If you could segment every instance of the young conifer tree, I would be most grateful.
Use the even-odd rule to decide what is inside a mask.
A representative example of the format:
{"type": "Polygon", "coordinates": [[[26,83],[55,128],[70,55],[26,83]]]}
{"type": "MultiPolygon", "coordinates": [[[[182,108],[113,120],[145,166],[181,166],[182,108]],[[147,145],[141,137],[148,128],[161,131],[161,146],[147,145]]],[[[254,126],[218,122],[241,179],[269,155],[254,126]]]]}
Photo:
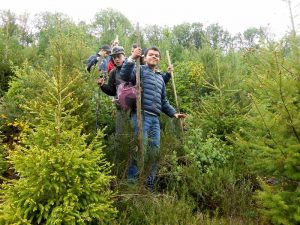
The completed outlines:
{"type": "Polygon", "coordinates": [[[5,159],[4,148],[3,142],[1,136],[1,132],[0,135],[0,179],[3,177],[1,177],[2,175],[5,171],[7,167],[7,164],[5,159]]]}
{"type": "Polygon", "coordinates": [[[295,52],[299,53],[299,48],[291,48],[287,49],[277,46],[276,51],[273,49],[262,49],[253,55],[256,59],[256,63],[248,66],[252,74],[248,81],[250,90],[249,97],[252,101],[253,109],[247,116],[249,122],[252,127],[246,127],[242,129],[246,134],[244,138],[238,138],[237,141],[243,150],[248,149],[249,157],[248,163],[257,173],[263,189],[257,192],[257,199],[260,204],[262,213],[275,224],[300,224],[300,203],[299,205],[300,193],[299,185],[300,179],[300,112],[300,103],[299,92],[300,88],[299,75],[300,73],[299,60],[295,60],[295,52]]]}
{"type": "Polygon", "coordinates": [[[113,177],[109,175],[111,167],[104,157],[102,139],[103,134],[100,130],[96,139],[87,145],[86,135],[82,135],[83,125],[79,122],[78,117],[74,112],[81,106],[75,97],[74,92],[69,89],[76,80],[76,76],[68,76],[70,71],[64,68],[62,57],[59,62],[51,71],[41,70],[43,71],[33,70],[32,73],[44,73],[44,79],[39,81],[44,84],[44,89],[37,98],[27,103],[25,107],[36,117],[28,133],[23,136],[21,144],[10,154],[9,158],[14,167],[19,179],[3,185],[3,202],[0,206],[0,224],[47,224],[51,225],[66,224],[107,224],[115,213],[115,209],[112,205],[112,191],[108,188],[113,177]]]}

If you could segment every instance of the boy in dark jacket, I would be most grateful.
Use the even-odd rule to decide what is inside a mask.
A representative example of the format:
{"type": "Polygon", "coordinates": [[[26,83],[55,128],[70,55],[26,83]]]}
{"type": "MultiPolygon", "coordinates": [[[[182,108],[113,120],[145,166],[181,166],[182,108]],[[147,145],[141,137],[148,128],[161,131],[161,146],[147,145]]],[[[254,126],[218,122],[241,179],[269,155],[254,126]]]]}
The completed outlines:
{"type": "MultiPolygon", "coordinates": [[[[99,86],[104,93],[110,96],[116,96],[117,92],[117,88],[118,86],[122,81],[120,77],[120,72],[122,65],[125,60],[125,55],[124,48],[120,46],[113,47],[110,57],[111,56],[114,62],[115,66],[110,72],[109,75],[108,83],[106,85],[104,77],[98,79],[97,81],[99,86]]],[[[122,134],[124,130],[126,116],[126,112],[122,109],[116,104],[117,111],[116,114],[116,136],[118,136],[122,134]]]]}
{"type": "Polygon", "coordinates": [[[120,46],[117,46],[112,49],[112,52],[110,56],[111,56],[114,62],[115,66],[110,72],[109,75],[109,79],[107,84],[105,84],[105,82],[104,78],[98,78],[98,83],[100,87],[103,92],[110,96],[116,96],[116,91],[118,86],[122,81],[120,77],[120,72],[122,65],[125,60],[125,55],[124,48],[120,46]]]}
{"type": "MultiPolygon", "coordinates": [[[[156,175],[158,167],[157,157],[160,146],[160,128],[159,117],[161,112],[163,112],[170,117],[181,118],[185,118],[186,114],[177,113],[173,107],[169,103],[166,96],[166,91],[164,79],[161,75],[155,72],[160,61],[160,53],[159,49],[155,47],[151,47],[145,51],[144,58],[145,65],[141,65],[140,70],[142,89],[142,122],[144,139],[147,140],[149,147],[145,153],[145,157],[150,159],[149,166],[149,171],[147,175],[146,185],[152,190],[156,179],[156,175]]],[[[120,72],[120,76],[122,80],[132,82],[134,85],[136,82],[136,74],[135,61],[142,55],[141,48],[138,47],[132,50],[132,55],[124,62],[120,72]]],[[[137,174],[137,166],[133,164],[129,167],[128,178],[130,180],[135,178],[137,174]]],[[[135,111],[131,111],[131,119],[134,129],[135,134],[137,134],[137,116],[135,111]]]]}

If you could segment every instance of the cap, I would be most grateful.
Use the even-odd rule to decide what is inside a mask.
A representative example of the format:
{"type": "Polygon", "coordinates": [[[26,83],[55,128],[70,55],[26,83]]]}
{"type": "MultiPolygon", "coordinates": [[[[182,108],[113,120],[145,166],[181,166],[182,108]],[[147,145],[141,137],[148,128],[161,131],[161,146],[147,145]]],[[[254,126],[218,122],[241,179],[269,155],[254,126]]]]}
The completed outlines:
{"type": "Polygon", "coordinates": [[[100,47],[100,50],[103,50],[110,53],[111,51],[111,49],[109,45],[104,45],[100,47]]]}
{"type": "Polygon", "coordinates": [[[125,52],[123,47],[121,46],[116,46],[112,48],[112,51],[110,55],[112,56],[115,55],[120,54],[124,54],[125,56],[125,52]]]}

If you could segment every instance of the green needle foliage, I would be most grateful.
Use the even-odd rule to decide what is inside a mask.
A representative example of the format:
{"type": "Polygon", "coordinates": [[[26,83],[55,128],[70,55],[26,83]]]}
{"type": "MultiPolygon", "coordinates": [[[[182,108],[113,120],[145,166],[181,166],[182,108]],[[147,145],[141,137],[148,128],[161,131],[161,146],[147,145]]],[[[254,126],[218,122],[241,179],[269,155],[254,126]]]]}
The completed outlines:
{"type": "Polygon", "coordinates": [[[83,125],[74,113],[80,106],[72,91],[70,91],[71,84],[76,81],[76,76],[72,82],[64,77],[68,75],[64,73],[62,59],[53,70],[51,76],[46,76],[42,81],[45,87],[38,97],[24,105],[36,118],[34,127],[24,134],[21,144],[10,154],[9,158],[19,178],[10,183],[3,183],[3,203],[0,209],[0,220],[1,224],[96,224],[105,224],[115,215],[115,210],[112,204],[112,191],[108,188],[113,177],[109,175],[111,167],[104,157],[102,150],[103,146],[102,142],[103,132],[99,131],[95,139],[87,145],[86,136],[82,134],[83,125]]]}
{"type": "MultiPolygon", "coordinates": [[[[248,164],[256,171],[261,178],[259,180],[263,189],[257,193],[257,199],[264,215],[275,224],[299,224],[300,220],[300,203],[299,205],[300,193],[299,185],[300,179],[300,170],[299,166],[300,158],[300,105],[299,96],[300,92],[299,73],[299,62],[295,64],[295,55],[299,61],[299,48],[290,48],[288,55],[283,47],[277,46],[277,50],[262,50],[252,53],[252,58],[256,58],[256,65],[249,66],[252,74],[247,81],[250,89],[249,97],[252,101],[252,111],[246,116],[251,126],[241,130],[245,138],[238,137],[237,142],[243,150],[248,149],[249,156],[249,160],[248,164]]],[[[299,46],[299,39],[298,44],[293,46],[299,46]]]]}
{"type": "Polygon", "coordinates": [[[4,144],[3,146],[2,141],[1,132],[0,134],[0,176],[2,176],[2,175],[5,171],[7,167],[7,164],[4,158],[5,157],[4,150],[4,144]]]}

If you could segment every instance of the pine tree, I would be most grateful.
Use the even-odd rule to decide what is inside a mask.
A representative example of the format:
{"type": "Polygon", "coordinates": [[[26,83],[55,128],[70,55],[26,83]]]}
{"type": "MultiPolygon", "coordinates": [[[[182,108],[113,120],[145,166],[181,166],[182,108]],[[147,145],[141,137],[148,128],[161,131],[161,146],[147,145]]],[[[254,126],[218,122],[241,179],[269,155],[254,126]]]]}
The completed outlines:
{"type": "MultiPolygon", "coordinates": [[[[26,60],[22,63],[14,64],[12,68],[14,75],[9,84],[9,89],[1,101],[0,110],[0,114],[5,114],[9,121],[22,117],[34,123],[34,119],[30,114],[26,108],[22,108],[22,105],[29,101],[34,99],[43,92],[45,79],[51,79],[53,68],[59,64],[62,57],[64,65],[62,69],[66,74],[62,79],[70,82],[69,89],[82,105],[72,113],[78,115],[78,120],[84,124],[83,133],[91,133],[95,130],[96,110],[95,89],[99,89],[95,81],[97,77],[85,71],[85,55],[89,54],[86,34],[74,25],[70,24],[69,26],[57,27],[52,32],[51,40],[47,44],[46,55],[41,55],[33,62],[26,60]]],[[[101,118],[106,117],[101,122],[100,127],[104,127],[105,120],[110,121],[111,117],[108,116],[113,108],[109,109],[101,102],[101,118]]]]}
{"type": "Polygon", "coordinates": [[[300,171],[299,167],[300,157],[300,109],[299,56],[299,48],[294,48],[299,45],[299,41],[297,45],[291,45],[288,55],[283,47],[278,46],[268,49],[260,49],[256,53],[252,53],[252,59],[256,58],[256,64],[249,65],[251,76],[248,81],[250,91],[248,96],[252,101],[253,108],[247,116],[249,122],[251,126],[242,129],[244,137],[239,137],[237,141],[243,150],[248,149],[250,154],[248,164],[257,172],[263,190],[257,192],[257,199],[264,215],[268,218],[275,224],[299,224],[300,220],[300,203],[299,205],[300,193],[299,185],[300,179],[300,171]],[[296,55],[299,60],[294,60],[296,55]]]}
{"type": "MultiPolygon", "coordinates": [[[[4,146],[1,133],[0,131],[0,180],[3,178],[1,177],[4,172],[5,172],[7,168],[7,164],[5,158],[4,150],[4,146]]],[[[0,117],[1,119],[1,114],[0,117]]]]}
{"type": "Polygon", "coordinates": [[[115,212],[111,199],[113,194],[108,187],[113,177],[109,175],[111,167],[106,161],[102,152],[103,146],[102,142],[103,132],[99,131],[96,139],[87,144],[86,140],[87,136],[82,134],[83,125],[79,122],[78,117],[74,112],[81,107],[72,90],[72,84],[79,78],[74,76],[71,80],[66,78],[68,74],[64,67],[62,57],[57,66],[43,79],[44,89],[37,97],[25,105],[35,117],[35,124],[31,124],[32,129],[23,136],[21,144],[16,147],[9,157],[20,179],[3,184],[3,202],[0,213],[0,224],[103,224],[110,220],[115,212]]]}

